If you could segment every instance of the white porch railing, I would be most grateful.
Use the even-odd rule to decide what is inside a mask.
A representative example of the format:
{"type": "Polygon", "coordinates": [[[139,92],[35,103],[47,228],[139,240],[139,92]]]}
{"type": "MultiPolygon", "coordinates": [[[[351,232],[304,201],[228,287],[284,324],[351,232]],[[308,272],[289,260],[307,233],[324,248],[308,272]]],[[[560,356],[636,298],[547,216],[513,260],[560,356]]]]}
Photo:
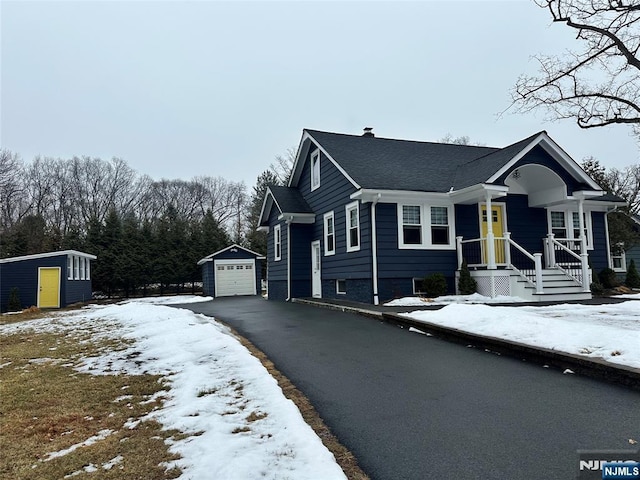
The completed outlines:
{"type": "Polygon", "coordinates": [[[548,268],[555,268],[559,269],[572,278],[582,287],[584,292],[590,291],[589,267],[588,262],[588,255],[583,247],[581,239],[556,239],[551,232],[544,240],[545,244],[545,254],[548,268]]]}
{"type": "MultiPolygon", "coordinates": [[[[503,237],[494,237],[493,245],[494,249],[495,266],[504,266],[516,272],[531,285],[533,286],[538,294],[544,293],[542,252],[532,254],[520,245],[511,239],[510,233],[506,232],[503,237]]],[[[583,291],[589,292],[587,253],[578,255],[569,248],[554,239],[552,235],[544,240],[547,259],[547,267],[559,269],[572,278],[583,287],[583,291]],[[560,251],[571,255],[579,260],[578,266],[571,262],[557,262],[558,255],[555,253],[560,251]]],[[[481,268],[490,269],[488,258],[492,257],[492,252],[488,252],[492,245],[486,237],[464,240],[462,236],[457,238],[458,269],[462,266],[463,259],[466,259],[469,268],[481,268]]]]}

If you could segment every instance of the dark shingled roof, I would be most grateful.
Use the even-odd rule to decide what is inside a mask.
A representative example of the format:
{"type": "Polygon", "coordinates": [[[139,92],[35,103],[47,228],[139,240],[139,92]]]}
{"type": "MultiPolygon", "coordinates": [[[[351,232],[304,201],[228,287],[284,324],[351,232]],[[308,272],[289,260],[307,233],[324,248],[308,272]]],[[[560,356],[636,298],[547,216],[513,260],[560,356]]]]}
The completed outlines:
{"type": "Polygon", "coordinates": [[[269,186],[274,198],[282,213],[313,213],[311,208],[303,197],[298,189],[281,186],[269,186]]]}
{"type": "Polygon", "coordinates": [[[459,189],[484,182],[510,160],[538,134],[504,148],[485,147],[390,139],[385,138],[340,134],[307,129],[306,131],[320,144],[361,188],[388,190],[405,190],[439,192],[447,192],[452,188],[459,189]]]}

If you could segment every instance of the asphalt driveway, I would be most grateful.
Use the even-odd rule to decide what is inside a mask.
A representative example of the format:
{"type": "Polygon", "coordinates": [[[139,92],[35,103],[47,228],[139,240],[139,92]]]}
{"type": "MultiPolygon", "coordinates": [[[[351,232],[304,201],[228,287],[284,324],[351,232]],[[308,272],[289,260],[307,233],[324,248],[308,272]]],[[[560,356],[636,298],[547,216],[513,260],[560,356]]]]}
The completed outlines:
{"type": "Polygon", "coordinates": [[[339,440],[355,454],[362,468],[373,479],[572,479],[577,477],[577,450],[630,449],[629,439],[640,441],[640,393],[587,378],[562,373],[536,365],[428,337],[365,317],[305,305],[263,300],[259,297],[236,297],[178,306],[215,317],[233,327],[265,353],[274,363],[309,399],[339,440]]]}

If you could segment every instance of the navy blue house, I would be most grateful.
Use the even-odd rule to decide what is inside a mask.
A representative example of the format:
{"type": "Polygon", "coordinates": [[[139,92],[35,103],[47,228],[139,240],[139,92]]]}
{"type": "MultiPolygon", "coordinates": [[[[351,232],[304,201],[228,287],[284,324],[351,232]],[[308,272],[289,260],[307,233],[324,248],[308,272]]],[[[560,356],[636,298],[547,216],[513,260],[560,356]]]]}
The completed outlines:
{"type": "Polygon", "coordinates": [[[245,295],[256,295],[262,292],[262,262],[265,257],[258,253],[235,244],[210,255],[198,261],[197,264],[202,266],[203,288],[204,294],[214,297],[245,295]]]}
{"type": "Polygon", "coordinates": [[[72,250],[52,252],[10,258],[0,259],[0,311],[4,312],[8,310],[11,292],[15,291],[20,301],[21,308],[36,306],[40,308],[61,308],[73,303],[91,300],[92,296],[91,271],[91,261],[96,259],[95,255],[72,250]]]}
{"type": "Polygon", "coordinates": [[[423,277],[436,272],[444,274],[453,293],[462,263],[466,259],[481,293],[489,296],[510,295],[532,300],[589,298],[591,274],[611,265],[606,214],[622,201],[607,194],[543,131],[503,148],[459,145],[378,138],[367,128],[363,136],[304,130],[288,186],[269,186],[264,201],[258,228],[268,232],[268,298],[285,301],[296,297],[336,298],[376,304],[397,297],[419,294],[423,277]]]}

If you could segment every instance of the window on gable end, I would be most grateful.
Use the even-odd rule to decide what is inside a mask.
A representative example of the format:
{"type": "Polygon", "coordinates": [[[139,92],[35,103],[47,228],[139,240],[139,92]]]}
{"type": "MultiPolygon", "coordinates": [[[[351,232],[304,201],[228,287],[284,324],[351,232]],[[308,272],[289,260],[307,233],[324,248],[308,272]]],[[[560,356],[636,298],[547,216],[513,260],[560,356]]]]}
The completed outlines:
{"type": "Polygon", "coordinates": [[[281,226],[277,224],[274,228],[274,260],[276,261],[280,261],[281,259],[281,226]]]}
{"type": "Polygon", "coordinates": [[[335,233],[334,212],[332,211],[324,214],[324,248],[325,256],[335,254],[335,233]]]}
{"type": "Polygon", "coordinates": [[[320,154],[319,150],[315,150],[311,156],[311,189],[312,191],[316,189],[320,186],[320,154]]]}
{"type": "Polygon", "coordinates": [[[360,250],[360,235],[359,212],[359,206],[357,201],[346,206],[346,226],[347,252],[357,251],[360,250]]]}

